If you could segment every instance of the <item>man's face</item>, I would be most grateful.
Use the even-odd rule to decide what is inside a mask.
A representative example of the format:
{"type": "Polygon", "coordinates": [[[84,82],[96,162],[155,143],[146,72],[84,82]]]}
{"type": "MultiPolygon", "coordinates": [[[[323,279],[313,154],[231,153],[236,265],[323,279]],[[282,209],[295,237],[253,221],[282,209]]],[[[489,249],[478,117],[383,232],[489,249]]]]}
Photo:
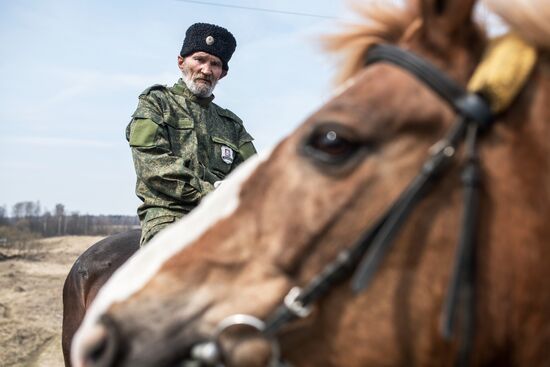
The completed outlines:
{"type": "Polygon", "coordinates": [[[222,69],[222,61],[217,57],[205,52],[200,51],[192,54],[184,58],[178,55],[178,65],[183,75],[183,80],[192,93],[200,97],[209,97],[212,93],[218,81],[225,76],[227,72],[222,69]]]}

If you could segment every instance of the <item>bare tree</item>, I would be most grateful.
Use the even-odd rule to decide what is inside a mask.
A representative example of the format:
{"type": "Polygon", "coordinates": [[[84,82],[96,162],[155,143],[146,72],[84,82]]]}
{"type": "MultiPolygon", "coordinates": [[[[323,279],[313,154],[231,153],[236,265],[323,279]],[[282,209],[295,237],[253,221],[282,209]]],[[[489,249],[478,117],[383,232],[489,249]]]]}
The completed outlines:
{"type": "Polygon", "coordinates": [[[19,202],[15,204],[14,204],[12,208],[12,217],[16,219],[24,217],[23,216],[24,212],[25,202],[19,202]]]}
{"type": "Polygon", "coordinates": [[[57,216],[64,216],[65,214],[65,206],[62,204],[59,203],[55,205],[54,215],[57,216]]]}
{"type": "Polygon", "coordinates": [[[41,216],[42,224],[42,233],[44,236],[48,236],[51,235],[51,229],[50,231],[51,225],[50,227],[49,223],[51,219],[51,214],[49,211],[45,211],[43,215],[41,216]]]}
{"type": "Polygon", "coordinates": [[[0,207],[0,225],[2,225],[7,224],[8,220],[7,219],[7,210],[5,205],[1,206],[0,207]]]}
{"type": "Polygon", "coordinates": [[[62,233],[62,225],[64,221],[65,212],[65,208],[63,204],[59,203],[55,205],[55,215],[57,219],[57,235],[61,235],[62,233]]]}
{"type": "Polygon", "coordinates": [[[42,208],[40,202],[25,201],[16,203],[12,208],[13,218],[8,217],[6,206],[0,206],[0,225],[5,225],[9,227],[14,227],[18,234],[32,234],[36,236],[40,235],[45,237],[67,235],[108,235],[139,227],[139,222],[137,216],[107,215],[97,215],[81,214],[77,211],[72,211],[69,213],[63,204],[56,204],[54,209],[50,211],[42,208]]]}

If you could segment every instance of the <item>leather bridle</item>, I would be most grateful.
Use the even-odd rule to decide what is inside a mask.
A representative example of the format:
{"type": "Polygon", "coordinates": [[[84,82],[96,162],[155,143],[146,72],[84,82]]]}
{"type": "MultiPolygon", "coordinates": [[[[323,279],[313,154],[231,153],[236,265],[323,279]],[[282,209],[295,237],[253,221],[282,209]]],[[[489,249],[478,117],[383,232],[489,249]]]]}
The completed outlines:
{"type": "MultiPolygon", "coordinates": [[[[455,122],[444,138],[432,146],[430,153],[419,172],[390,207],[358,240],[353,246],[339,253],[334,261],[329,264],[303,289],[294,288],[285,298],[284,302],[263,322],[251,316],[243,315],[236,324],[251,326],[275,343],[275,335],[285,324],[308,315],[310,306],[324,296],[338,284],[351,277],[353,290],[357,293],[367,288],[401,228],[414,208],[430,191],[448,169],[460,144],[465,142],[462,182],[464,190],[464,209],[460,234],[448,291],[443,308],[441,334],[449,341],[455,334],[455,321],[460,320],[460,331],[461,341],[457,359],[457,366],[469,365],[474,334],[475,296],[475,252],[477,233],[477,218],[479,203],[479,190],[481,178],[479,159],[477,151],[477,139],[480,132],[489,129],[494,119],[489,104],[482,96],[467,91],[430,63],[416,55],[392,45],[380,44],[371,47],[366,55],[365,66],[377,63],[388,63],[402,68],[415,76],[448,103],[457,115],[455,122]]],[[[209,358],[202,358],[200,353],[194,353],[195,359],[204,362],[209,358]]],[[[218,347],[216,358],[210,358],[212,362],[221,355],[218,347]]],[[[274,359],[271,365],[283,365],[274,359]]],[[[209,346],[215,349],[216,340],[209,346]]],[[[225,321],[224,328],[229,327],[225,321]]]]}

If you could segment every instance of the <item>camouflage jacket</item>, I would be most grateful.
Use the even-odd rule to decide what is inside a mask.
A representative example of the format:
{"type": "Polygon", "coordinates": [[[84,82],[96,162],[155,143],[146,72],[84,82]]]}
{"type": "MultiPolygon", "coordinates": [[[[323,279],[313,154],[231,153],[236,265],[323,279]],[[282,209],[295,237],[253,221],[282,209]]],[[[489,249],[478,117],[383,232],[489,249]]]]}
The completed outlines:
{"type": "Polygon", "coordinates": [[[222,180],[237,166],[256,152],[252,142],[253,138],[246,131],[241,120],[233,112],[222,108],[212,102],[213,96],[209,98],[200,98],[191,93],[181,79],[172,88],[157,84],[145,90],[139,97],[139,103],[126,130],[126,137],[130,144],[137,178],[136,194],[144,203],[137,209],[144,237],[148,230],[158,225],[174,221],[187,213],[197,205],[203,197],[214,189],[214,182],[222,180]]]}

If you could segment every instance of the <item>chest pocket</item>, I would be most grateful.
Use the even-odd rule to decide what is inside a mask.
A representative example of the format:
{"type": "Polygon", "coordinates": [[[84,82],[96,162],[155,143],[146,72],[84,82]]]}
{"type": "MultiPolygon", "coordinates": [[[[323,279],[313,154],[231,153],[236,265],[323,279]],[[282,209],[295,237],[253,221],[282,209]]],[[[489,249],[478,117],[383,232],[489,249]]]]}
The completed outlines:
{"type": "Polygon", "coordinates": [[[216,136],[214,135],[210,137],[212,142],[211,149],[212,154],[210,158],[210,169],[215,173],[224,177],[229,173],[233,165],[233,163],[238,153],[238,149],[237,144],[224,137],[216,136]]]}
{"type": "Polygon", "coordinates": [[[173,119],[166,122],[171,150],[174,155],[184,157],[191,157],[197,149],[197,139],[194,127],[194,122],[188,118],[181,118],[177,119],[173,119]]]}

